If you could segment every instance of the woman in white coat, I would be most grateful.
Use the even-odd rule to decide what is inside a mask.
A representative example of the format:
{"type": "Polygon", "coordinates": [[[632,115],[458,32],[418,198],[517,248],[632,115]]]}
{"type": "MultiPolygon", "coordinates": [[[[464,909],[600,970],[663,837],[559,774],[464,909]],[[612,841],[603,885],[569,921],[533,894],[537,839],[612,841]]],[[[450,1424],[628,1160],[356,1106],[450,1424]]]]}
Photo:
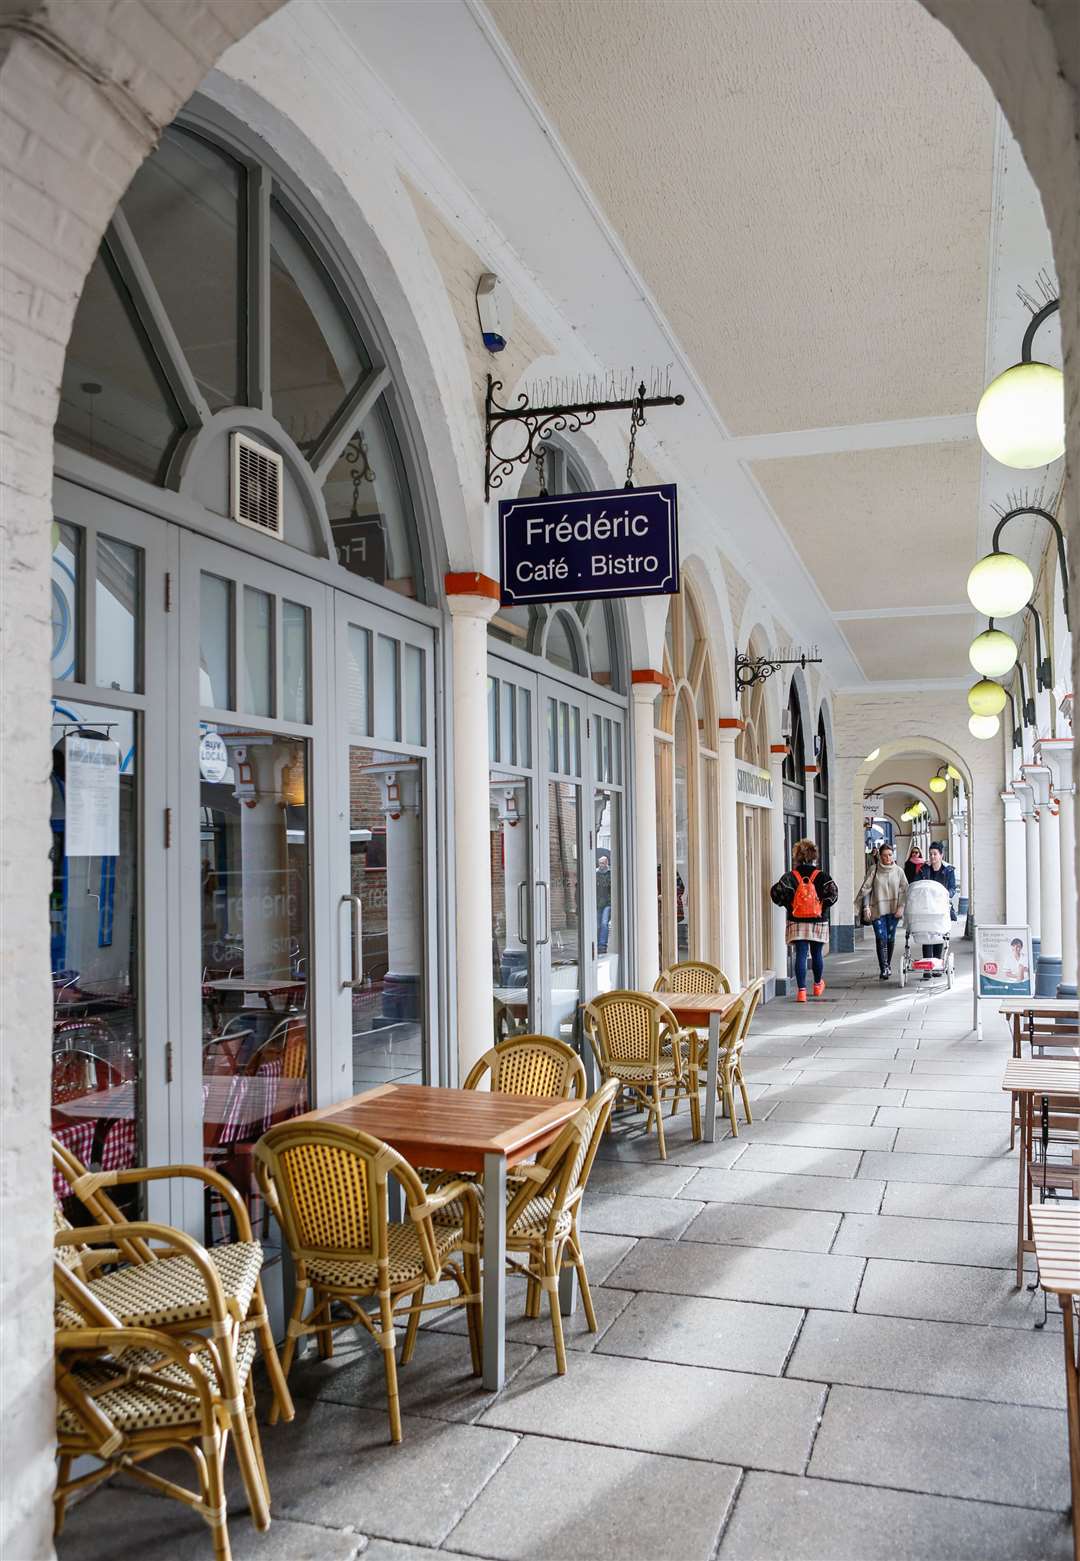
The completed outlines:
{"type": "Polygon", "coordinates": [[[904,869],[895,863],[892,846],[884,842],[879,848],[876,862],[872,863],[860,888],[858,899],[864,922],[873,924],[879,963],[879,979],[887,980],[890,976],[897,923],[902,915],[908,884],[904,869]]]}

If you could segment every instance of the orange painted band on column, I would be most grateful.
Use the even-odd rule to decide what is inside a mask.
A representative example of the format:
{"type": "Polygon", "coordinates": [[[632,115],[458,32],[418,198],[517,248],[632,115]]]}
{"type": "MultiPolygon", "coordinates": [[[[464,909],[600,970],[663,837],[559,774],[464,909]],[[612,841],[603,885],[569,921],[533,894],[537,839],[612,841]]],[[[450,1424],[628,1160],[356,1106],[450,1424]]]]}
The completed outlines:
{"type": "Polygon", "coordinates": [[[735,718],[719,718],[718,725],[720,729],[732,729],[742,731],[746,730],[747,723],[741,719],[735,718]]]}
{"type": "Polygon", "coordinates": [[[668,675],[654,669],[636,669],[631,671],[631,684],[654,684],[665,690],[670,690],[673,686],[672,680],[668,675]]]}
{"type": "Polygon", "coordinates": [[[804,774],[816,774],[820,772],[820,767],[813,765],[808,765],[804,767],[804,774]]]}
{"type": "Polygon", "coordinates": [[[787,756],[791,751],[787,744],[774,744],[770,746],[770,752],[774,754],[787,756]]]}
{"type": "Polygon", "coordinates": [[[498,582],[482,573],[473,572],[447,573],[444,578],[444,584],[447,595],[474,595],[488,598],[499,602],[501,598],[501,588],[498,582]]]}

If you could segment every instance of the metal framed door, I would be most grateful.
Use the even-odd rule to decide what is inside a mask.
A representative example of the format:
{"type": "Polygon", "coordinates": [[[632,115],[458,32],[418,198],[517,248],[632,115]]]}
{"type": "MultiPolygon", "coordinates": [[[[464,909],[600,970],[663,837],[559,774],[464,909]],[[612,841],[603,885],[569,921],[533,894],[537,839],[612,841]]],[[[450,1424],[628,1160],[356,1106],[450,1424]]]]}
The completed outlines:
{"type": "Polygon", "coordinates": [[[539,1011],[542,1031],[572,1043],[576,1037],[578,1002],[594,994],[586,989],[591,971],[595,908],[594,873],[585,871],[585,852],[588,829],[585,822],[586,770],[588,766],[587,695],[552,678],[540,677],[538,705],[538,750],[541,761],[537,777],[538,807],[537,876],[535,902],[539,1011]]]}
{"type": "Polygon", "coordinates": [[[492,973],[497,1022],[503,1015],[511,1023],[539,1032],[543,1027],[538,992],[539,947],[537,905],[540,852],[537,766],[540,762],[536,727],[539,678],[511,663],[492,657],[488,669],[488,715],[491,895],[492,899],[492,973]]]}
{"type": "Polygon", "coordinates": [[[432,629],[338,591],[334,604],[335,669],[333,866],[328,907],[332,928],[333,1052],[328,1101],[387,1081],[430,1082],[446,1077],[447,1060],[436,1043],[446,1036],[446,1005],[438,979],[438,893],[436,819],[435,636],[432,629]]]}

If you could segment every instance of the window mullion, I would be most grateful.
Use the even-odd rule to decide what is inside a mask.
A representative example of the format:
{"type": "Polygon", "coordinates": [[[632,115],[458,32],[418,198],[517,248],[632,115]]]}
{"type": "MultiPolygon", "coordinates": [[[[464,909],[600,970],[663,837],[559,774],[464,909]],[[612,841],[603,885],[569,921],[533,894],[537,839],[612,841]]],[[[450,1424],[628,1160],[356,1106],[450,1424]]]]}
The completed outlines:
{"type": "Polygon", "coordinates": [[[385,367],[376,367],[363,378],[340,406],[309,458],[318,484],[324,484],[357,429],[371,411],[379,397],[390,383],[390,371],[385,367]]]}
{"type": "Polygon", "coordinates": [[[246,246],[247,258],[246,327],[247,402],[268,414],[272,414],[270,326],[270,209],[271,175],[261,164],[248,169],[246,184],[246,246]]]}
{"type": "Polygon", "coordinates": [[[154,282],[122,209],[117,208],[105,237],[105,245],[131,297],[141,325],[162,368],[185,423],[190,428],[197,428],[208,422],[211,414],[177,337],[154,282]]]}

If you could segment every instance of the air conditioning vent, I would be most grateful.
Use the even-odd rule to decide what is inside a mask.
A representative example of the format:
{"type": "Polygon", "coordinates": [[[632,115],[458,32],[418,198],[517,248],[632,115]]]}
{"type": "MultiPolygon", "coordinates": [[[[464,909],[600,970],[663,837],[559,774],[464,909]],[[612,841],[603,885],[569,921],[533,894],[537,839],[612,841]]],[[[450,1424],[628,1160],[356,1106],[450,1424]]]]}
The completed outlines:
{"type": "Polygon", "coordinates": [[[234,520],[268,535],[279,537],[283,536],[283,462],[281,456],[238,431],[231,434],[231,513],[234,520]]]}

